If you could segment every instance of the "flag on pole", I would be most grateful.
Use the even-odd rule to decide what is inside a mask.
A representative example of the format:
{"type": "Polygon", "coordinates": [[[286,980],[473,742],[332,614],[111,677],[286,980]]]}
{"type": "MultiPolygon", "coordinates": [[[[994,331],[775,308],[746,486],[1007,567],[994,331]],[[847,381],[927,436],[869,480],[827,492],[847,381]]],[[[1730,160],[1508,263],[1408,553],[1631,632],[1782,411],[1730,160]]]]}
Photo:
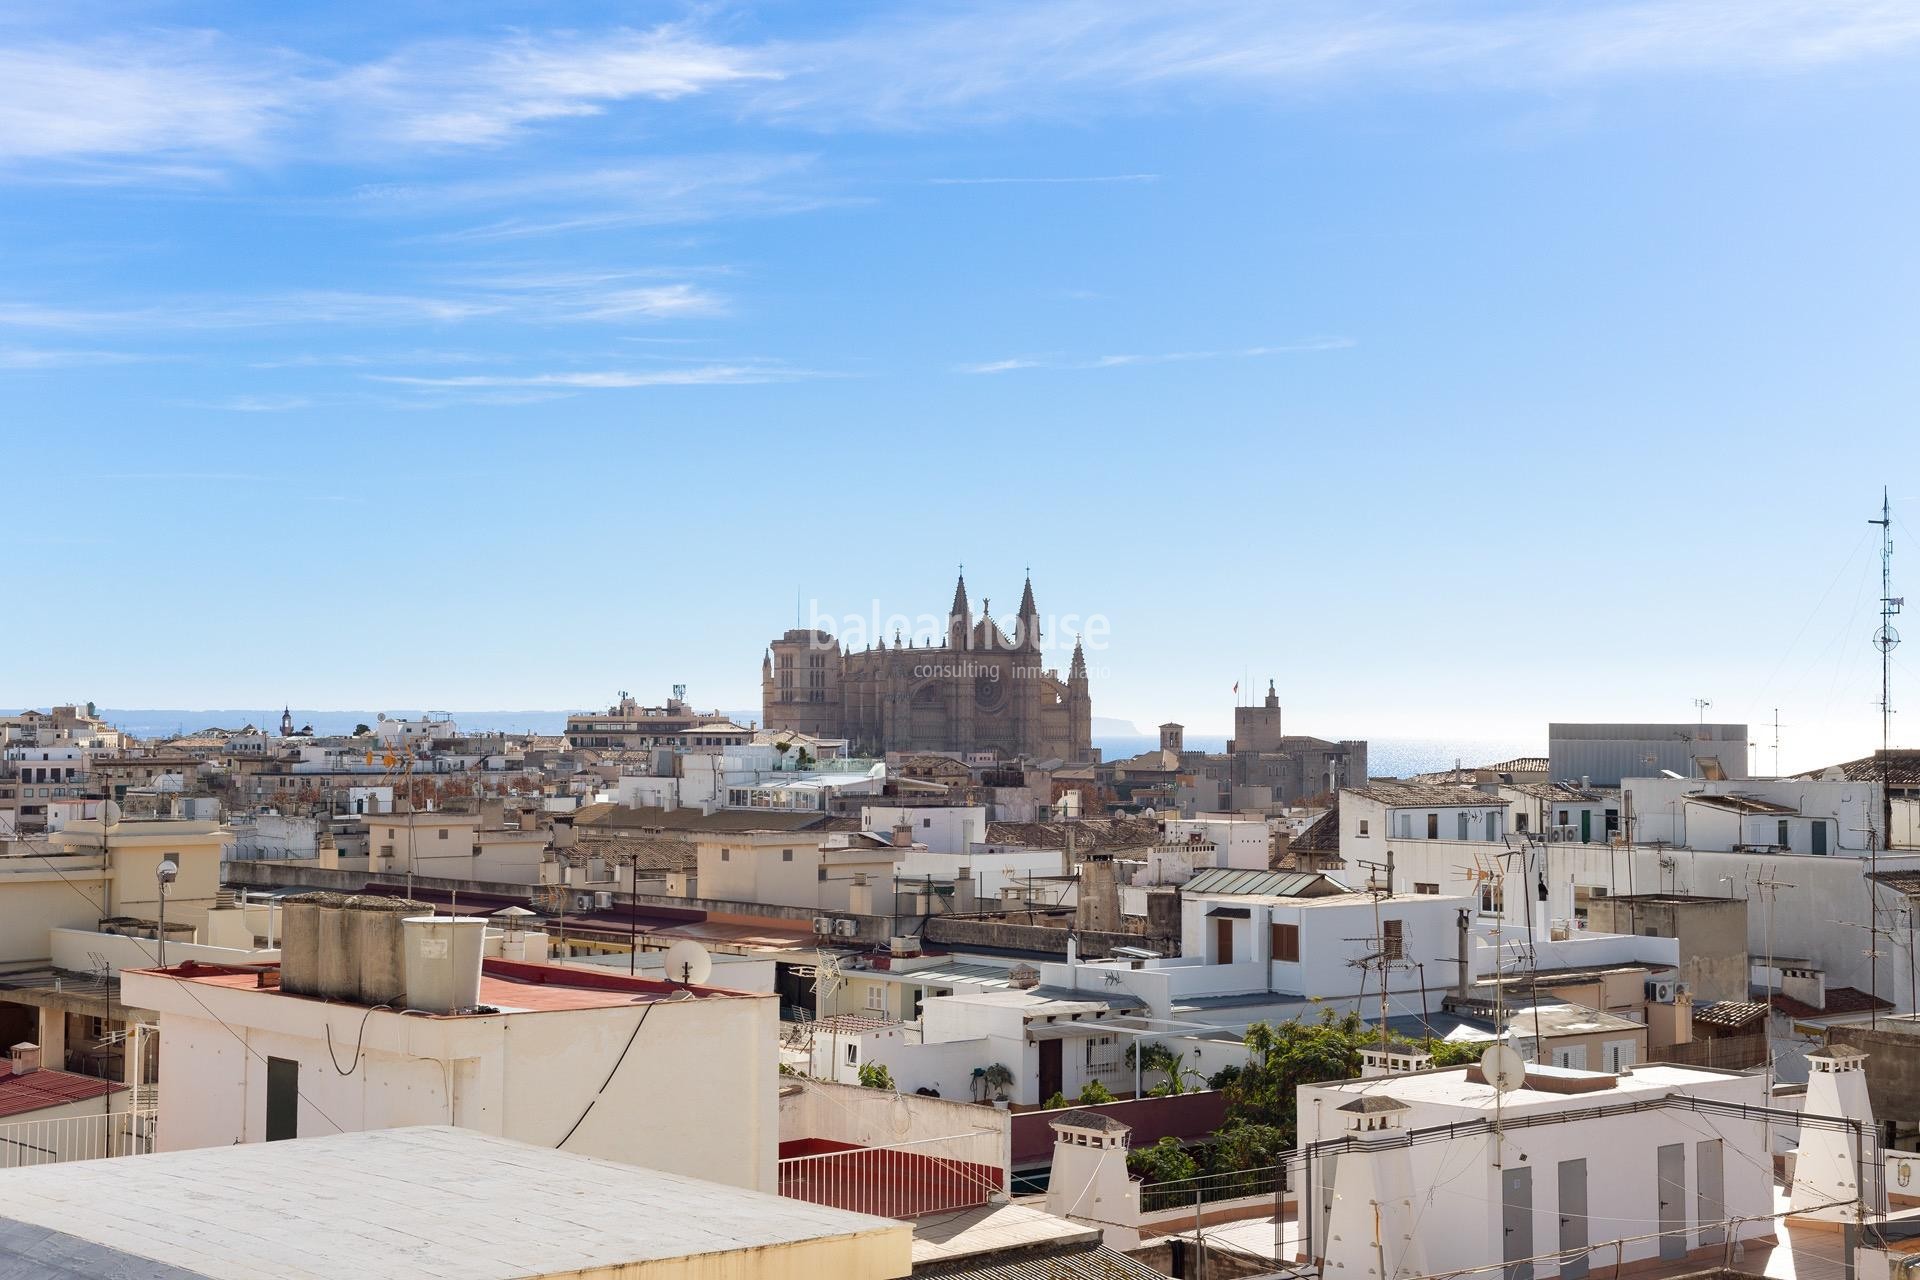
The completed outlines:
{"type": "Polygon", "coordinates": [[[1237,696],[1239,690],[1240,684],[1236,681],[1233,686],[1233,693],[1237,696]]]}

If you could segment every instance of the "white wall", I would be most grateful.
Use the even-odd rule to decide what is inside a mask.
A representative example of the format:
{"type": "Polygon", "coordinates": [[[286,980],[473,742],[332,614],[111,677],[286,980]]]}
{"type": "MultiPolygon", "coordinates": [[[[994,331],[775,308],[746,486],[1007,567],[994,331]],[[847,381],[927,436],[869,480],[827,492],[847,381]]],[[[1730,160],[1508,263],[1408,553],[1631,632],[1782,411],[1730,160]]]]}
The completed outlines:
{"type": "MultiPolygon", "coordinates": [[[[1531,1169],[1532,1232],[1535,1276],[1555,1275],[1559,1234],[1558,1165],[1563,1160],[1585,1159],[1589,1247],[1624,1238],[1622,1260],[1628,1264],[1658,1256],[1659,1188],[1655,1162],[1660,1145],[1683,1143],[1689,1248],[1698,1247],[1698,1142],[1718,1139],[1722,1144],[1725,1214],[1741,1216],[1740,1239],[1755,1239],[1773,1233],[1771,1168],[1764,1122],[1664,1106],[1630,1115],[1505,1129],[1500,1162],[1507,1169],[1531,1169]]],[[[1493,1163],[1490,1137],[1461,1135],[1442,1142],[1415,1143],[1409,1150],[1426,1269],[1435,1272],[1476,1269],[1503,1258],[1502,1169],[1493,1163]]],[[[1342,1135],[1344,1117],[1335,1109],[1352,1095],[1310,1086],[1300,1089],[1300,1143],[1303,1148],[1320,1139],[1342,1135]]],[[[1764,1085],[1759,1076],[1729,1076],[1695,1091],[1729,1101],[1761,1105],[1764,1085]]],[[[1412,1100],[1406,1130],[1485,1116],[1479,1111],[1428,1106],[1412,1100]]],[[[1580,1096],[1574,1109],[1627,1101],[1623,1095],[1604,1092],[1580,1096]]],[[[1594,1270],[1614,1262],[1611,1244],[1592,1255],[1594,1270]]],[[[1316,1161],[1313,1183],[1323,1183],[1325,1161],[1316,1161]]],[[[1315,1251],[1324,1252],[1327,1243],[1316,1228],[1315,1251]]],[[[1379,1091],[1411,1102],[1384,1083],[1379,1091]]],[[[1558,1109],[1531,1105],[1529,1112],[1558,1109]]]]}
{"type": "Polygon", "coordinates": [[[1688,796],[1704,794],[1742,795],[1792,807],[1799,817],[1789,819],[1791,851],[1811,853],[1810,819],[1826,824],[1829,853],[1863,854],[1869,849],[1868,829],[1878,833],[1882,825],[1878,783],[1808,781],[1796,779],[1748,779],[1722,784],[1695,779],[1629,778],[1622,782],[1622,812],[1633,817],[1632,837],[1639,843],[1664,842],[1704,850],[1729,851],[1735,843],[1770,844],[1776,842],[1778,815],[1756,815],[1742,821],[1739,815],[1686,800],[1688,796]]]}
{"type": "Polygon", "coordinates": [[[810,1080],[789,1081],[779,1104],[779,1139],[784,1142],[810,1138],[874,1147],[911,1144],[919,1155],[990,1164],[1008,1173],[1011,1162],[1011,1112],[977,1106],[964,1097],[929,1098],[905,1089],[895,1092],[810,1080]]]}
{"type": "MultiPolygon", "coordinates": [[[[1503,879],[1507,915],[1516,918],[1533,893],[1536,875],[1545,874],[1550,898],[1545,911],[1533,900],[1534,920],[1571,917],[1576,885],[1618,894],[1662,892],[1746,898],[1748,902],[1748,951],[1756,958],[1772,955],[1804,958],[1827,972],[1829,984],[1869,988],[1873,978],[1857,929],[1842,927],[1847,922],[1867,922],[1866,859],[1558,843],[1530,848],[1524,870],[1519,857],[1503,860],[1495,871],[1503,879]],[[1760,884],[1767,879],[1794,887],[1778,889],[1771,909],[1760,884]]],[[[1477,888],[1468,880],[1474,845],[1445,842],[1396,842],[1396,878],[1440,883],[1443,893],[1461,893],[1477,888]]],[[[1896,975],[1896,965],[1879,965],[1879,995],[1909,1012],[1908,984],[1896,975]]],[[[1895,853],[1878,858],[1881,871],[1920,870],[1920,855],[1895,853]]],[[[1882,892],[1882,909],[1896,905],[1892,895],[1882,892]]]]}
{"type": "Polygon", "coordinates": [[[909,807],[876,805],[863,805],[860,810],[862,829],[888,834],[898,822],[905,821],[912,827],[914,843],[924,844],[930,852],[945,854],[966,854],[975,844],[986,840],[987,810],[980,806],[909,807]]]}
{"type": "Polygon", "coordinates": [[[666,1001],[624,1008],[427,1018],[200,983],[189,996],[176,980],[129,972],[122,979],[126,1004],[160,1010],[162,1079],[158,1150],[174,1150],[264,1139],[268,1057],[292,1059],[299,1065],[299,1134],[307,1136],[418,1124],[455,1124],[552,1149],[579,1123],[563,1149],[762,1190],[773,1190],[777,1144],[777,1003],[769,997],[743,997],[666,1001]]]}

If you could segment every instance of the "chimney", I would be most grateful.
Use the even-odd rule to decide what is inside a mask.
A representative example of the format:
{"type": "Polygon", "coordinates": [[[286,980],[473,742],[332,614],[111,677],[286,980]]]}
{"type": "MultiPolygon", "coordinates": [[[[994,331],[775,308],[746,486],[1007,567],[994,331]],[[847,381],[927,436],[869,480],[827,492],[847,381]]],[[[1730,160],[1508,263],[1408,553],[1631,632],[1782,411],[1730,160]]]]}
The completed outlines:
{"type": "Polygon", "coordinates": [[[1045,1206],[1051,1215],[1101,1227],[1106,1247],[1125,1249],[1139,1246],[1139,1184],[1130,1177],[1126,1166],[1131,1127],[1109,1116],[1085,1108],[1052,1113],[1049,1124],[1055,1136],[1054,1157],[1045,1206]]]}
{"type": "Polygon", "coordinates": [[[1886,1213],[1886,1189],[1882,1177],[1877,1125],[1869,1097],[1864,1066],[1867,1055],[1852,1046],[1830,1043],[1823,1049],[1807,1054],[1809,1073],[1803,1114],[1858,1122],[1859,1129],[1809,1125],[1802,1126],[1790,1202],[1791,1211],[1828,1221],[1851,1220],[1854,1200],[1868,1213],[1886,1213]],[[1859,1177],[1864,1169],[1868,1185],[1861,1187],[1859,1177]]]}
{"type": "Polygon", "coordinates": [[[39,1045],[31,1042],[21,1042],[12,1046],[10,1050],[12,1073],[16,1076],[26,1075],[38,1070],[41,1064],[41,1051],[39,1045]]]}
{"type": "Polygon", "coordinates": [[[913,843],[913,827],[910,819],[904,815],[893,824],[891,842],[894,848],[909,849],[913,843]]]}
{"type": "Polygon", "coordinates": [[[1427,1269],[1414,1195],[1409,1139],[1405,1127],[1409,1106],[1380,1092],[1358,1096],[1337,1109],[1349,1144],[1337,1162],[1330,1189],[1313,1193],[1327,1222],[1324,1237],[1315,1237],[1323,1273],[1344,1275],[1353,1280],[1392,1280],[1401,1275],[1419,1275],[1427,1269]]]}

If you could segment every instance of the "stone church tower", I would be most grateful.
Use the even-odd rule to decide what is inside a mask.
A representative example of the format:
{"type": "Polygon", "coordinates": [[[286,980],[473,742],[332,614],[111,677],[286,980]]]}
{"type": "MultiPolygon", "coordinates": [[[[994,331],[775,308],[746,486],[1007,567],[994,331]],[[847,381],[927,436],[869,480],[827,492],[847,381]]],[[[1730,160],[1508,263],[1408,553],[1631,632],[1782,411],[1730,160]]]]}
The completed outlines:
{"type": "Polygon", "coordinates": [[[823,631],[790,630],[768,647],[762,673],[764,722],[767,728],[849,739],[855,750],[876,755],[891,751],[995,752],[1000,759],[1092,761],[1090,700],[1084,655],[1077,639],[1067,678],[1044,666],[1039,611],[1028,579],[1010,633],[992,618],[988,599],[975,619],[963,574],[958,580],[939,644],[929,635],[919,644],[898,634],[859,651],[843,652],[838,639],[823,631]]]}

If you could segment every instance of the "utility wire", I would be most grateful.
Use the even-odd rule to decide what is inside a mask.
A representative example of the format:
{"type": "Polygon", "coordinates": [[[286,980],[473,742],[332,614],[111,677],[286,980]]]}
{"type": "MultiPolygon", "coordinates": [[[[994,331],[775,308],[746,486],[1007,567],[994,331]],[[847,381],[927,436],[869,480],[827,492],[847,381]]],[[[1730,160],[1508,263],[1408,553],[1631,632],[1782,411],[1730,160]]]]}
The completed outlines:
{"type": "MultiPolygon", "coordinates": [[[[251,1045],[243,1035],[232,1027],[200,997],[190,980],[179,985],[201,1009],[239,1043],[245,1052],[256,1059],[264,1066],[268,1059],[251,1045]]],[[[53,864],[52,855],[47,852],[33,852],[24,856],[40,858],[58,878],[96,910],[102,909],[101,904],[97,902],[53,864]]],[[[295,1094],[338,1133],[350,1132],[332,1118],[323,1108],[296,1086],[295,1094]]],[[[157,964],[159,959],[147,945],[147,940],[133,935],[122,935],[144,952],[157,964]]],[[[31,845],[37,842],[22,838],[17,842],[31,845]]],[[[106,870],[103,857],[102,871],[106,870]]]]}

